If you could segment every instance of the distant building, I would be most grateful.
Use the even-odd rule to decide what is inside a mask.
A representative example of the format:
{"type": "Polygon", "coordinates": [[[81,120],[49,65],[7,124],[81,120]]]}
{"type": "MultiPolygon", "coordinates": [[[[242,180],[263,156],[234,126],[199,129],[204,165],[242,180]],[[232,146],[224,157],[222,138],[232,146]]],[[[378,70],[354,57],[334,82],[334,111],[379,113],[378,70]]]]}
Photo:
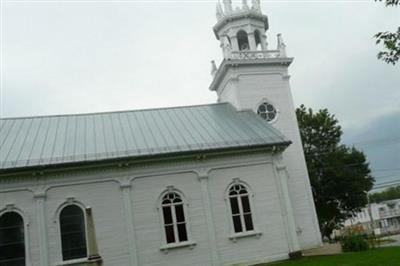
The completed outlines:
{"type": "Polygon", "coordinates": [[[368,207],[364,208],[353,217],[345,221],[344,227],[358,226],[362,226],[363,230],[367,233],[371,233],[374,231],[376,235],[400,233],[400,199],[396,199],[379,203],[373,203],[368,207]]]}
{"type": "Polygon", "coordinates": [[[224,0],[224,10],[219,3],[217,9],[218,20],[213,30],[223,51],[224,59],[219,67],[212,65],[213,80],[209,89],[218,94],[218,103],[206,105],[91,114],[49,116],[0,119],[0,264],[17,266],[94,265],[101,260],[108,266],[159,266],[163,265],[186,266],[228,265],[240,263],[246,264],[278,260],[299,255],[302,251],[322,244],[289,83],[288,68],[293,59],[287,56],[284,42],[279,34],[277,49],[268,49],[265,33],[269,26],[267,17],[261,13],[259,0],[253,0],[250,7],[245,0],[242,7],[234,10],[230,0],[224,0]]]}

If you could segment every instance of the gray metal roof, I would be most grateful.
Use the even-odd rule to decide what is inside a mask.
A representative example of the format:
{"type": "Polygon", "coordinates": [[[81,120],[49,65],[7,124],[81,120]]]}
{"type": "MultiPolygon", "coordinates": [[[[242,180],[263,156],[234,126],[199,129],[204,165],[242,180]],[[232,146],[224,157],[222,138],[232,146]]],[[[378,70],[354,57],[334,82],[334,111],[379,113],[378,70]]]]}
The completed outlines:
{"type": "Polygon", "coordinates": [[[233,106],[227,103],[219,104],[127,111],[88,114],[49,116],[0,119],[0,169],[9,169],[14,168],[94,161],[116,158],[148,156],[184,152],[233,148],[267,145],[288,144],[289,142],[281,133],[266,123],[252,111],[236,111],[233,106]]]}

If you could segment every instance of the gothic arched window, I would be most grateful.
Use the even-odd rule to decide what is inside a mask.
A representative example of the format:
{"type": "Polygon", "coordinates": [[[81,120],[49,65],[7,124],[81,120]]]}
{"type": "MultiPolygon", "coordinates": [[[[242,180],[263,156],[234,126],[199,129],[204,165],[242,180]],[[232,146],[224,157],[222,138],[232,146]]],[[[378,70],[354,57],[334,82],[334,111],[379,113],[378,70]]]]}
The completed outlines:
{"type": "Polygon", "coordinates": [[[230,187],[228,195],[231,209],[231,213],[233,225],[234,233],[240,233],[248,231],[253,231],[254,229],[252,213],[250,203],[250,195],[247,188],[243,184],[235,183],[230,187]]]}
{"type": "Polygon", "coordinates": [[[188,241],[187,224],[185,216],[185,212],[184,203],[181,196],[175,192],[168,192],[163,196],[161,204],[165,235],[166,242],[167,244],[183,242],[188,241]]]}
{"type": "Polygon", "coordinates": [[[86,229],[85,226],[85,217],[84,212],[80,206],[74,205],[68,205],[61,210],[60,215],[60,226],[61,236],[62,252],[63,260],[68,260],[87,257],[86,229]]]}
{"type": "Polygon", "coordinates": [[[25,266],[25,247],[24,228],[24,224],[23,219],[19,213],[15,212],[6,212],[0,216],[0,265],[21,266],[25,266]]]}
{"type": "Polygon", "coordinates": [[[241,51],[246,51],[250,49],[249,44],[248,35],[244,30],[240,30],[237,34],[237,39],[240,52],[241,51]]]}

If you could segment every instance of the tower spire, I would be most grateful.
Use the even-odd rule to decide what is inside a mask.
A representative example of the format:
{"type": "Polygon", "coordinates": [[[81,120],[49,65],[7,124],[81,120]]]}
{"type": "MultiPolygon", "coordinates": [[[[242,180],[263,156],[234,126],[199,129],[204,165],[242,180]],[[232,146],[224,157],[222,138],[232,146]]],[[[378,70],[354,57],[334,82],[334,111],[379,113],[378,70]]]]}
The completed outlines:
{"type": "Polygon", "coordinates": [[[227,14],[228,14],[232,13],[233,9],[232,8],[232,1],[230,0],[223,0],[224,7],[226,15],[227,14]]]}
{"type": "Polygon", "coordinates": [[[212,60],[211,63],[211,73],[212,77],[214,77],[217,71],[217,68],[214,60],[212,60]]]}
{"type": "Polygon", "coordinates": [[[220,2],[218,0],[218,2],[216,6],[216,14],[217,20],[219,20],[223,17],[224,13],[220,2]]]}
{"type": "Polygon", "coordinates": [[[279,56],[282,57],[287,57],[286,48],[286,46],[283,40],[282,36],[283,35],[279,33],[278,35],[277,33],[277,50],[279,50],[279,56]]]}
{"type": "Polygon", "coordinates": [[[248,10],[249,8],[247,1],[248,0],[242,0],[242,7],[244,10],[248,10]]]}
{"type": "Polygon", "coordinates": [[[252,8],[256,11],[261,13],[261,9],[260,0],[252,0],[252,8]]]}

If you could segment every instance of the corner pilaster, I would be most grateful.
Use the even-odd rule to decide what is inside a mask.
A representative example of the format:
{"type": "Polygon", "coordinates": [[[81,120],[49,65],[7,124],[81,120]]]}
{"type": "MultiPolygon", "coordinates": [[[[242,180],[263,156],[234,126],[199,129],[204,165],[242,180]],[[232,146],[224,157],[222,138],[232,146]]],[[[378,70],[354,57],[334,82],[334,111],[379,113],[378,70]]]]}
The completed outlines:
{"type": "Polygon", "coordinates": [[[121,189],[124,208],[125,217],[125,221],[127,233],[129,249],[129,258],[131,266],[139,266],[137,251],[136,240],[136,236],[134,226],[134,216],[132,208],[131,189],[132,186],[130,180],[123,180],[120,184],[121,189]]]}
{"type": "Polygon", "coordinates": [[[275,167],[278,178],[280,182],[280,191],[283,197],[284,203],[284,215],[288,227],[289,239],[289,247],[290,251],[289,256],[292,254],[297,254],[301,250],[298,239],[295,220],[289,192],[288,185],[288,180],[289,176],[286,169],[286,166],[280,163],[275,163],[275,167]]]}
{"type": "Polygon", "coordinates": [[[220,260],[217,247],[216,235],[216,231],[213,217],[210,196],[208,181],[209,177],[209,169],[201,169],[197,171],[198,177],[199,182],[200,180],[201,187],[202,197],[204,205],[206,218],[207,222],[207,229],[209,242],[209,246],[210,252],[212,256],[212,266],[220,266],[220,260]]]}
{"type": "Polygon", "coordinates": [[[47,226],[46,225],[46,208],[45,204],[46,198],[46,192],[43,188],[34,192],[34,197],[36,205],[37,220],[39,236],[39,243],[40,265],[43,266],[49,266],[48,257],[49,257],[48,252],[47,226]]]}

